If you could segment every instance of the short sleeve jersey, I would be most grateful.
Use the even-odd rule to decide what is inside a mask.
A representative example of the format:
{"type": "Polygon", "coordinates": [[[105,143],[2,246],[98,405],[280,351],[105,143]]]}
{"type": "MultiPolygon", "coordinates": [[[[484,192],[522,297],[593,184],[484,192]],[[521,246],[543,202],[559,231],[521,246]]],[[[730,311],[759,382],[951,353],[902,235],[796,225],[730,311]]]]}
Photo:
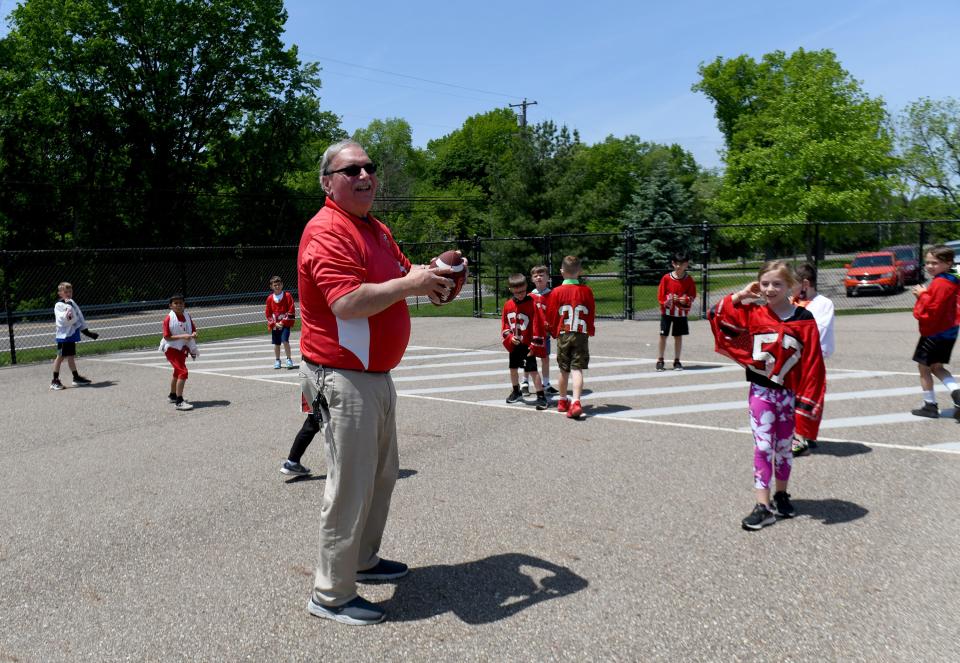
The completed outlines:
{"type": "Polygon", "coordinates": [[[411,264],[400,250],[386,225],[373,217],[362,218],[349,214],[328,198],[324,206],[307,224],[302,235],[298,253],[298,277],[301,323],[301,355],[310,362],[332,368],[381,372],[389,371],[399,363],[409,341],[410,321],[406,301],[399,301],[369,318],[340,319],[330,310],[333,303],[366,283],[375,284],[401,277],[409,271],[411,264]]]}

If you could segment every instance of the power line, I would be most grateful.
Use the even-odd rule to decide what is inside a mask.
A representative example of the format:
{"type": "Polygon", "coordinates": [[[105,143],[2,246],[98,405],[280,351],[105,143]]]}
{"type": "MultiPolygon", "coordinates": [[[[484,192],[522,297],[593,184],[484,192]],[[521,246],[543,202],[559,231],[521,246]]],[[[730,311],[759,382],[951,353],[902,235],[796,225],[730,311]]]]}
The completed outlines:
{"type": "Polygon", "coordinates": [[[306,55],[314,57],[321,60],[382,73],[389,75],[401,77],[428,83],[496,96],[521,99],[521,96],[512,94],[491,91],[439,81],[424,78],[356,64],[354,63],[309,53],[303,52],[306,55]]]}

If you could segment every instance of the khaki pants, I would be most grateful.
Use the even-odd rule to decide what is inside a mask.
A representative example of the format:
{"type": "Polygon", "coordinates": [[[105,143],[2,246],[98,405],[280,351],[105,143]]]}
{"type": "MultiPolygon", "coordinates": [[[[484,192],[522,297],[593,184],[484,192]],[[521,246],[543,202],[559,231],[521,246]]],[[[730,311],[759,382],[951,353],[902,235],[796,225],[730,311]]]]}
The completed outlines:
{"type": "Polygon", "coordinates": [[[395,413],[396,393],[390,374],[322,368],[302,360],[300,374],[302,391],[307,403],[313,403],[321,384],[328,408],[324,430],[326,466],[327,472],[320,519],[319,555],[313,598],[320,604],[331,606],[341,605],[356,596],[356,576],[358,569],[367,569],[379,563],[378,553],[399,468],[395,413]]]}

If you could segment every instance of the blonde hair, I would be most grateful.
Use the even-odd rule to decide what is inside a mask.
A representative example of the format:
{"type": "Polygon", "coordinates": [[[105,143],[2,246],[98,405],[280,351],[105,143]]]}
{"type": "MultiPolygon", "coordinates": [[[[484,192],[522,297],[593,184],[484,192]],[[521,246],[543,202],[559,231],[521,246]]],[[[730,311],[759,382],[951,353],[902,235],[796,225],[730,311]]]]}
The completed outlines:
{"type": "Polygon", "coordinates": [[[73,287],[71,283],[64,281],[59,284],[57,288],[57,292],[59,293],[63,291],[64,289],[73,287]]]}
{"type": "Polygon", "coordinates": [[[762,278],[764,274],[776,271],[780,271],[788,285],[792,287],[796,286],[799,282],[796,274],[790,264],[783,260],[772,260],[764,263],[758,272],[758,281],[762,278]]]}

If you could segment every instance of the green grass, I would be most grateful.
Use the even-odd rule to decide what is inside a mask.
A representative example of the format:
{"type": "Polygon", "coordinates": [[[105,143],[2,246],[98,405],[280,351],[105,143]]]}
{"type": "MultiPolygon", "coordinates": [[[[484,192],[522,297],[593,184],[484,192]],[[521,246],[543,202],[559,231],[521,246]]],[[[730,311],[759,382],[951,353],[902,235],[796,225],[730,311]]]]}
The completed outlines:
{"type": "MultiPolygon", "coordinates": [[[[159,347],[160,334],[154,334],[143,336],[99,341],[85,341],[77,344],[77,354],[78,358],[128,350],[155,349],[159,347]]],[[[201,329],[198,334],[198,343],[203,343],[235,338],[262,335],[269,341],[265,323],[249,323],[245,324],[201,329]]],[[[18,364],[52,361],[56,356],[56,346],[21,350],[16,351],[18,364]]],[[[7,366],[11,364],[10,352],[0,354],[0,366],[7,366]]],[[[299,319],[293,329],[299,330],[299,319]]]]}

